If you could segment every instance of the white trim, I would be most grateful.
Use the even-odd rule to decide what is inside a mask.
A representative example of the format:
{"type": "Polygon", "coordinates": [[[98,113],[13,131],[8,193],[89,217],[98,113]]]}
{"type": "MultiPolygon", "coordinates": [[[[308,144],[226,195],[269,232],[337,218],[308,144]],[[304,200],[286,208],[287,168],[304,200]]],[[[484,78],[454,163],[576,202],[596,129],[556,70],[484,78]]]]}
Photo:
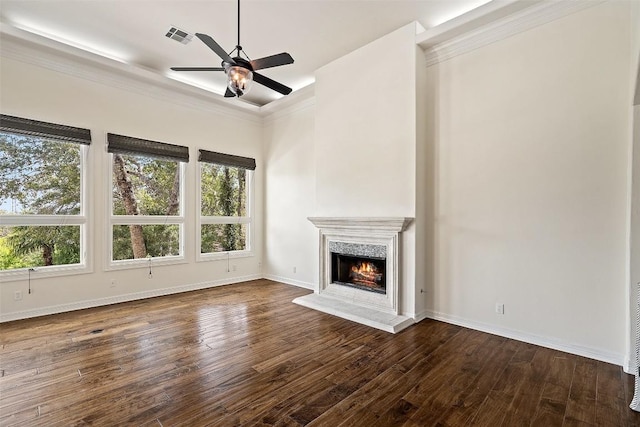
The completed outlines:
{"type": "Polygon", "coordinates": [[[262,276],[266,279],[286,284],[290,285],[295,286],[313,291],[317,285],[313,283],[306,282],[285,277],[272,274],[266,274],[262,276]]]}
{"type": "Polygon", "coordinates": [[[635,362],[633,359],[635,359],[635,355],[631,359],[628,355],[624,357],[624,361],[623,368],[624,372],[631,375],[635,375],[637,371],[637,367],[635,362]]]}
{"type": "Polygon", "coordinates": [[[29,277],[29,270],[32,274],[38,271],[40,277],[52,277],[76,274],[84,274],[93,272],[92,267],[93,254],[89,254],[90,242],[89,238],[93,225],[89,220],[92,213],[88,189],[89,185],[89,175],[87,171],[89,161],[90,145],[78,144],[79,150],[80,185],[79,194],[80,215],[51,215],[29,214],[18,214],[0,215],[0,223],[4,226],[79,226],[80,263],[74,264],[63,264],[48,266],[38,266],[7,270],[0,270],[0,282],[6,282],[20,280],[29,277]]]}
{"type": "Polygon", "coordinates": [[[130,269],[141,268],[149,269],[149,267],[153,268],[159,266],[187,264],[185,256],[166,256],[162,257],[152,257],[132,259],[111,261],[110,265],[105,268],[105,271],[113,271],[130,269]]]}
{"type": "Polygon", "coordinates": [[[219,216],[216,217],[212,216],[202,216],[200,222],[200,224],[243,224],[251,224],[251,218],[247,216],[245,217],[241,217],[219,216]]]}
{"type": "Polygon", "coordinates": [[[195,244],[196,262],[202,262],[225,259],[251,257],[255,255],[253,245],[255,241],[254,201],[255,171],[251,170],[246,170],[245,181],[245,207],[247,216],[242,217],[238,216],[202,216],[202,162],[198,161],[196,167],[196,203],[195,244]],[[247,231],[245,238],[245,249],[237,251],[210,252],[204,253],[201,252],[201,235],[202,225],[207,225],[209,224],[245,224],[247,231]]]}
{"type": "MultiPolygon", "coordinates": [[[[88,274],[93,273],[92,268],[86,264],[68,264],[49,266],[42,266],[32,267],[31,274],[32,279],[38,279],[65,276],[81,274],[88,274]]],[[[21,269],[3,270],[0,273],[0,283],[16,282],[17,281],[26,280],[29,276],[29,268],[19,268],[21,269]]]]}
{"type": "Polygon", "coordinates": [[[235,259],[248,258],[255,256],[255,252],[248,250],[239,250],[237,251],[230,251],[220,252],[206,253],[200,254],[196,262],[218,261],[219,260],[235,259]]]}
{"type": "Polygon", "coordinates": [[[13,312],[6,314],[0,314],[0,323],[5,322],[42,316],[108,305],[137,300],[162,296],[232,284],[261,279],[261,275],[257,274],[245,276],[211,281],[171,287],[127,294],[69,303],[21,311],[13,312]]]}
{"type": "Polygon", "coordinates": [[[184,223],[186,217],[182,216],[147,215],[113,215],[110,219],[111,225],[178,225],[184,223]]]}
{"type": "Polygon", "coordinates": [[[414,314],[410,317],[413,317],[416,323],[420,322],[425,319],[428,318],[429,318],[429,312],[427,311],[423,311],[418,313],[412,313],[414,314]]]}
{"type": "Polygon", "coordinates": [[[307,219],[320,229],[343,230],[369,231],[373,233],[382,232],[400,233],[405,230],[408,225],[414,219],[409,217],[308,217],[307,219]]]}
{"type": "MultiPolygon", "coordinates": [[[[105,170],[106,177],[105,182],[107,203],[105,209],[107,221],[106,234],[106,239],[108,246],[106,257],[105,271],[133,268],[148,267],[150,262],[153,266],[157,265],[180,264],[185,262],[186,258],[185,254],[186,248],[185,242],[186,238],[186,218],[185,214],[186,196],[186,176],[187,162],[175,161],[179,169],[179,215],[174,216],[158,215],[113,215],[114,202],[113,197],[113,189],[114,181],[113,170],[114,158],[113,153],[107,153],[107,166],[105,170]],[[133,225],[177,225],[179,229],[178,241],[179,247],[179,255],[171,255],[160,257],[152,257],[122,260],[113,260],[113,229],[115,225],[124,226],[133,225]]],[[[105,141],[105,151],[108,144],[105,141]]],[[[139,155],[143,157],[149,156],[139,155]]]]}
{"type": "Polygon", "coordinates": [[[340,300],[314,293],[294,298],[293,303],[332,315],[391,333],[397,333],[414,324],[413,319],[409,317],[392,313],[383,313],[378,310],[352,304],[343,300],[340,300]]]}
{"type": "MultiPolygon", "coordinates": [[[[278,109],[274,106],[272,106],[275,102],[267,104],[261,108],[261,112],[266,111],[264,112],[273,111],[263,118],[263,124],[270,124],[280,119],[288,117],[296,113],[309,108],[314,108],[316,103],[313,85],[309,86],[304,88],[304,92],[295,98],[298,102],[294,104],[287,104],[287,106],[279,104],[277,105],[278,109]]],[[[298,94],[298,91],[291,94],[298,94]]]]}
{"type": "Polygon", "coordinates": [[[131,64],[124,63],[12,26],[6,23],[0,23],[0,33],[2,41],[0,53],[3,57],[38,66],[83,79],[191,108],[207,111],[232,119],[239,119],[261,124],[262,120],[259,114],[259,107],[243,101],[238,102],[235,97],[232,102],[218,94],[168,78],[160,73],[131,64]]]}
{"type": "MultiPolygon", "coordinates": [[[[428,67],[509,37],[599,4],[606,0],[582,0],[580,1],[539,1],[530,6],[523,9],[515,8],[515,12],[506,15],[478,27],[473,25],[473,20],[463,24],[472,29],[463,33],[450,31],[449,38],[442,34],[438,34],[434,32],[426,32],[416,42],[425,50],[426,66],[428,67]]],[[[484,23],[487,17],[478,17],[477,21],[484,23]]]]}
{"type": "Polygon", "coordinates": [[[80,215],[44,215],[27,214],[23,215],[2,215],[2,226],[63,226],[82,225],[87,222],[86,216],[80,215]]]}
{"type": "Polygon", "coordinates": [[[528,333],[508,328],[505,328],[490,324],[430,310],[426,310],[424,314],[426,318],[440,321],[516,340],[581,356],[621,366],[625,365],[625,357],[623,354],[615,353],[601,349],[568,343],[557,339],[528,333]]]}

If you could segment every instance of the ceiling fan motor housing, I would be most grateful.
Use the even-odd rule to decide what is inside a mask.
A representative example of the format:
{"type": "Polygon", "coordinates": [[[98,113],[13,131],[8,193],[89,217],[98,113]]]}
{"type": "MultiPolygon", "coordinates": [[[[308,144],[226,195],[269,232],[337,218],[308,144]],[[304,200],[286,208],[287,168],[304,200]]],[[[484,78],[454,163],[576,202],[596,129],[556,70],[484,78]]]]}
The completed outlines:
{"type": "Polygon", "coordinates": [[[239,97],[247,93],[251,87],[253,79],[253,68],[249,62],[239,57],[232,58],[235,62],[235,64],[223,62],[223,66],[228,77],[228,88],[234,94],[239,97]]]}

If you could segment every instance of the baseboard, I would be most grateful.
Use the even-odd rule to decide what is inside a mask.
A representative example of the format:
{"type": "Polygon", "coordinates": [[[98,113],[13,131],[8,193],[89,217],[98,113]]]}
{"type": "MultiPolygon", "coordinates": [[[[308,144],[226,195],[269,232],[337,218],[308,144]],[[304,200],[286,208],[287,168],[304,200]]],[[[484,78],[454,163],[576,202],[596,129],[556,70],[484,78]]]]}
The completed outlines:
{"type": "Polygon", "coordinates": [[[296,280],[281,276],[274,275],[270,274],[263,274],[263,278],[278,282],[295,286],[311,290],[314,290],[316,286],[315,284],[296,280]]]}
{"type": "Polygon", "coordinates": [[[600,349],[583,346],[575,344],[569,344],[555,339],[506,328],[497,327],[493,325],[475,321],[430,310],[424,312],[427,318],[440,321],[508,338],[577,355],[621,366],[624,368],[626,364],[624,355],[610,352],[600,349]]]}
{"type": "Polygon", "coordinates": [[[423,311],[418,313],[413,316],[415,323],[417,323],[427,318],[429,318],[429,314],[427,311],[423,311]]]}
{"type": "Polygon", "coordinates": [[[635,354],[633,357],[627,356],[625,356],[623,368],[624,372],[635,376],[638,372],[638,367],[635,360],[635,354]]]}
{"type": "Polygon", "coordinates": [[[21,311],[13,312],[6,314],[0,314],[0,323],[5,322],[42,316],[72,311],[96,307],[149,298],[203,289],[255,280],[263,277],[259,274],[245,276],[232,278],[171,287],[108,297],[51,306],[21,311]]]}

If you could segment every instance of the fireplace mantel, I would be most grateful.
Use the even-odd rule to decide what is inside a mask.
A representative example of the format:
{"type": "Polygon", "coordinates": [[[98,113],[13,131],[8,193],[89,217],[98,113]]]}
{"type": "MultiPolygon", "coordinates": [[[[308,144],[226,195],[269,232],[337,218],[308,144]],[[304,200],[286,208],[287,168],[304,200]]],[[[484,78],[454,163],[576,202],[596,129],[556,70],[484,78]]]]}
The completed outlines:
{"type": "Polygon", "coordinates": [[[308,220],[314,224],[317,228],[334,229],[367,230],[371,230],[393,232],[398,233],[404,231],[414,218],[407,217],[308,217],[308,220]]]}
{"type": "Polygon", "coordinates": [[[400,236],[414,218],[405,217],[311,217],[307,218],[319,229],[319,281],[314,293],[294,300],[298,304],[394,333],[399,331],[413,323],[413,319],[400,314],[399,300],[400,280],[400,236]],[[334,248],[357,247],[364,247],[366,253],[370,250],[385,255],[375,255],[384,259],[386,283],[384,293],[373,293],[369,290],[346,287],[341,281],[332,281],[332,252],[339,250],[334,248]]]}

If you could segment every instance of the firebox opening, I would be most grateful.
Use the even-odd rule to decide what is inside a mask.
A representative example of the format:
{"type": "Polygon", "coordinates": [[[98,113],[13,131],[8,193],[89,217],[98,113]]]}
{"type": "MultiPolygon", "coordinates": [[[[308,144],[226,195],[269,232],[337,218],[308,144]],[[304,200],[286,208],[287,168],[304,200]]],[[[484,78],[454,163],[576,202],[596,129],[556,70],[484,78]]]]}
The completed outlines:
{"type": "Polygon", "coordinates": [[[340,254],[331,252],[331,257],[332,261],[331,276],[332,282],[339,284],[382,294],[386,294],[386,260],[382,258],[375,258],[340,254]]]}

